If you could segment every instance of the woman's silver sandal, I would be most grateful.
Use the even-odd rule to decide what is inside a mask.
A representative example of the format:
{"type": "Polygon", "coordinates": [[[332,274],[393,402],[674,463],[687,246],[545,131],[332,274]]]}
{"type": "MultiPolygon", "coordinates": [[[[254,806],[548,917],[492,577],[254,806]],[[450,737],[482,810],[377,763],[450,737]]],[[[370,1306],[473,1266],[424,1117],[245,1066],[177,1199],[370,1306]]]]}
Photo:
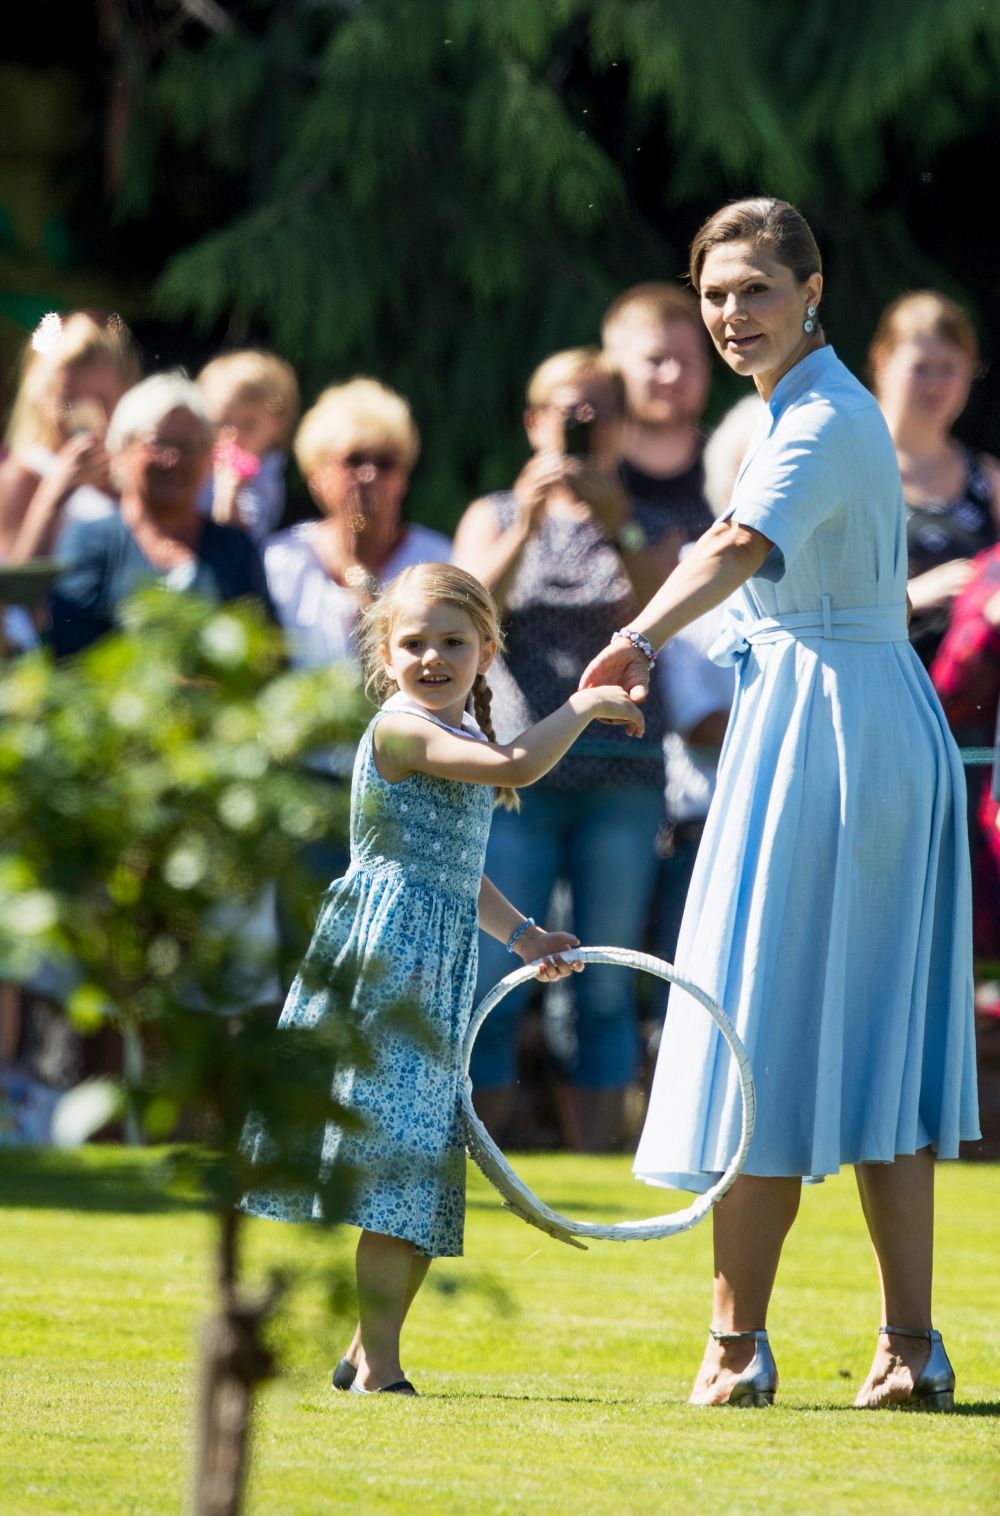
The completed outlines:
{"type": "Polygon", "coordinates": [[[722,1332],[710,1327],[709,1332],[714,1341],[724,1344],[753,1339],[755,1347],[754,1355],[749,1364],[737,1377],[724,1404],[741,1408],[760,1407],[773,1405],[778,1383],[778,1374],[776,1364],[770,1348],[767,1331],[762,1329],[737,1332],[722,1332]]]}
{"type": "Polygon", "coordinates": [[[955,1374],[944,1347],[941,1333],[934,1329],[910,1329],[889,1325],[881,1325],[878,1334],[925,1340],[930,1343],[930,1353],[926,1364],[913,1383],[909,1397],[904,1401],[894,1403],[900,1409],[932,1411],[946,1411],[954,1409],[955,1374]]]}

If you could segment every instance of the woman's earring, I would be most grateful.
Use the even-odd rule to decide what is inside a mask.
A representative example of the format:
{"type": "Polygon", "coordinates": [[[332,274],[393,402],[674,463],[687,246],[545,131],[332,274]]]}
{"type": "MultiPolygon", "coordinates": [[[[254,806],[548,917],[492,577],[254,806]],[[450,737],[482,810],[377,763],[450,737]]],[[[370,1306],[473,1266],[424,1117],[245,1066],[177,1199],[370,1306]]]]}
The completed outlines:
{"type": "Polygon", "coordinates": [[[803,329],[806,334],[810,334],[814,331],[816,323],[815,318],[818,310],[815,306],[809,305],[806,311],[806,318],[803,323],[803,329]]]}

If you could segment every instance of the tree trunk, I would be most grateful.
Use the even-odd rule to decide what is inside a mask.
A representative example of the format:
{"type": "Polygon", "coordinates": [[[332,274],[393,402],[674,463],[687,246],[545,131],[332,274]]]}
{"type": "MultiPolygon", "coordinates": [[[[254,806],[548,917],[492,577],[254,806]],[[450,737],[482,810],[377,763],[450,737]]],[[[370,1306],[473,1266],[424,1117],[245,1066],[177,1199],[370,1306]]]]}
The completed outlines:
{"type": "Polygon", "coordinates": [[[194,1510],[196,1516],[240,1516],[246,1479],[249,1435],[256,1386],[276,1374],[276,1361],[262,1341],[262,1329],[287,1286],[279,1275],[273,1275],[263,1294],[253,1300],[240,1295],[236,1288],[236,1242],[240,1217],[234,1212],[222,1217],[219,1256],[220,1311],[205,1322],[202,1333],[199,1409],[199,1441],[194,1510]]]}

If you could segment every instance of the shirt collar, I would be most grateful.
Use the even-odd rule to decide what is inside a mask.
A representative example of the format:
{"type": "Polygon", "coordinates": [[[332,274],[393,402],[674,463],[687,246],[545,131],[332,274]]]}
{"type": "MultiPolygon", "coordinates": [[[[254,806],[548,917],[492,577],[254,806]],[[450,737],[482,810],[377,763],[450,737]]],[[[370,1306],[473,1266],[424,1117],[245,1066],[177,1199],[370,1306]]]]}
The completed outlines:
{"type": "Polygon", "coordinates": [[[832,372],[833,366],[839,362],[832,347],[827,344],[807,354],[784,375],[776,386],[768,402],[772,416],[776,419],[787,406],[800,398],[832,372]]]}

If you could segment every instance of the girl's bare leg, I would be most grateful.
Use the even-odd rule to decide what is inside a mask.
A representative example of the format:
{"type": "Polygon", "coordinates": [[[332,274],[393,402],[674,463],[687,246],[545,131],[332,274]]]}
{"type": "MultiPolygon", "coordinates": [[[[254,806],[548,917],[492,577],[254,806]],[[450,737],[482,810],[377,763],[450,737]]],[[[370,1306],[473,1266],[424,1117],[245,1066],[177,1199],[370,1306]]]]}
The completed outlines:
{"type": "MultiPolygon", "coordinates": [[[[801,1194],[800,1178],[770,1177],[741,1176],[713,1210],[714,1252],[713,1327],[724,1332],[742,1332],[766,1328],[767,1313],[783,1243],[798,1211],[801,1194]]],[[[747,1367],[755,1351],[752,1339],[722,1344],[710,1338],[689,1401],[693,1404],[715,1405],[726,1401],[737,1376],[747,1367]]]]}
{"type": "MultiPolygon", "coordinates": [[[[931,1309],[934,1209],[934,1157],[929,1146],[914,1155],[900,1157],[890,1164],[860,1164],[855,1171],[864,1214],[874,1248],[881,1290],[882,1323],[920,1331],[932,1326],[931,1309]]],[[[930,1344],[920,1339],[879,1335],[872,1368],[854,1404],[873,1408],[906,1399],[930,1352],[930,1344]]]]}
{"type": "MultiPolygon", "coordinates": [[[[362,1258],[362,1245],[366,1237],[373,1243],[389,1243],[409,1250],[407,1271],[398,1326],[396,1330],[396,1360],[398,1366],[398,1344],[400,1331],[415,1297],[427,1276],[431,1259],[413,1252],[412,1244],[370,1233],[364,1232],[359,1240],[357,1265],[359,1304],[360,1310],[362,1297],[362,1272],[364,1268],[368,1278],[369,1262],[369,1251],[379,1254],[381,1250],[377,1248],[366,1248],[364,1262],[362,1258]]],[[[350,1345],[344,1357],[359,1370],[363,1355],[367,1358],[371,1369],[371,1354],[365,1355],[363,1347],[363,1329],[364,1311],[357,1325],[350,1345]]],[[[358,1382],[361,1388],[378,1387],[369,1384],[359,1371],[358,1382]]],[[[396,1381],[404,1376],[401,1366],[395,1376],[396,1381]]],[[[391,1377],[378,1383],[394,1383],[391,1377]]]]}

